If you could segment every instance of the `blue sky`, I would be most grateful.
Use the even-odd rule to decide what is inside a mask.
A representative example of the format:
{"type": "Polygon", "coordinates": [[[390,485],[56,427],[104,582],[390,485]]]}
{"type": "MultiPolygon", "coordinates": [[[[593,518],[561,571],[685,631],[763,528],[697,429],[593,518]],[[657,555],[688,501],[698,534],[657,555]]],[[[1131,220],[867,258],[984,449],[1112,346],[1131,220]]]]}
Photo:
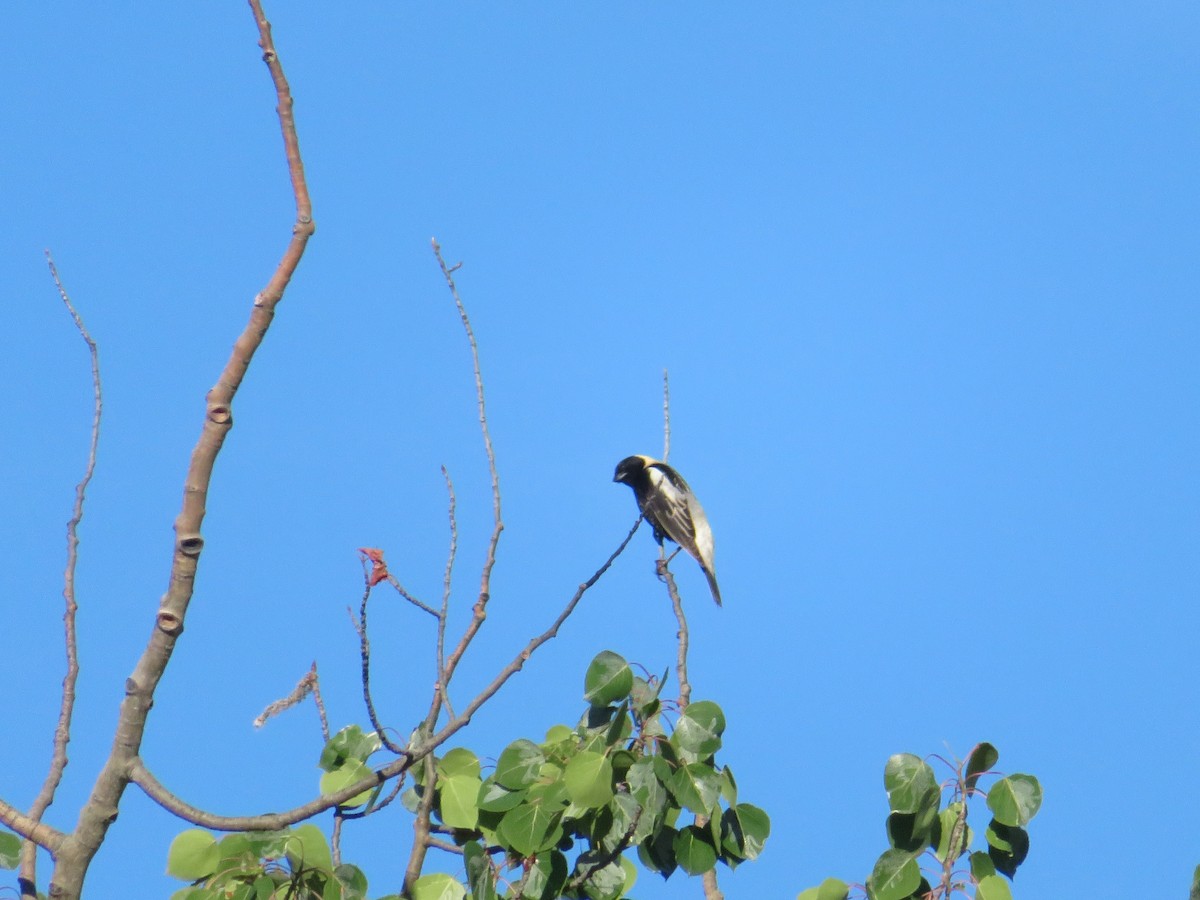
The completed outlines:
{"type": "MultiPolygon", "coordinates": [[[[1200,558],[1199,418],[1200,12],[1190,3],[456,4],[293,3],[267,8],[292,86],[318,230],[235,405],[235,427],[216,466],[196,598],[152,714],[143,756],[162,782],[193,804],[231,815],[292,807],[314,794],[319,737],[312,710],[295,711],[255,732],[250,721],[318,660],[334,726],[362,721],[355,637],[344,610],[361,592],[355,547],[382,546],[399,578],[424,597],[439,593],[447,536],[442,463],[457,485],[461,539],[455,625],[465,622],[491,521],[466,343],[428,244],[435,235],[453,262],[481,347],[507,522],[488,624],[456,678],[465,698],[546,624],[621,538],[633,517],[632,497],[609,479],[621,456],[661,451],[661,369],[672,373],[672,455],[709,511],[726,608],[715,609],[694,566],[676,566],[691,618],[693,691],[724,706],[730,725],[723,757],[774,824],[765,856],[721,880],[728,897],[788,897],[829,875],[861,880],[885,846],[882,765],[892,752],[964,754],[979,739],[998,745],[1002,771],[1036,773],[1047,792],[1015,890],[1019,898],[1179,895],[1199,860],[1188,812],[1197,802],[1200,558]]],[[[101,349],[106,416],[79,564],[82,681],[68,776],[48,820],[68,828],[107,751],[124,681],[146,640],[166,580],[183,476],[209,389],[288,237],[293,214],[269,83],[242,3],[137,10],[72,2],[10,10],[0,44],[4,120],[0,372],[8,394],[0,502],[0,614],[9,655],[0,796],[25,806],[43,775],[58,705],[63,527],[84,459],[91,404],[86,354],[48,279],[41,253],[48,247],[101,349]]],[[[475,721],[461,741],[484,755],[580,714],[584,661],[608,648],[659,672],[674,659],[674,618],[652,571],[655,547],[642,533],[564,629],[475,721]]],[[[132,789],[91,875],[89,896],[166,895],[165,848],[180,825],[132,789]]],[[[432,676],[430,623],[382,597],[374,615],[379,701],[385,720],[404,731],[421,715],[432,676]]],[[[348,830],[344,854],[366,869],[376,895],[398,889],[410,823],[401,814],[348,830]]],[[[645,877],[638,898],[699,896],[699,885],[645,877]]]]}

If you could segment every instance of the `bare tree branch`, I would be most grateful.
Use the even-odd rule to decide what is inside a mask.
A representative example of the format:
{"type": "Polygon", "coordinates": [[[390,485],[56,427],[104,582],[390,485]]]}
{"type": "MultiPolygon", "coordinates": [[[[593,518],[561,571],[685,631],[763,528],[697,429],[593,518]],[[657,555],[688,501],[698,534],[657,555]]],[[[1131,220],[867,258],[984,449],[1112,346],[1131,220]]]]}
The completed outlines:
{"type": "Polygon", "coordinates": [[[67,835],[22,813],[15,807],[0,799],[0,823],[21,837],[54,853],[58,850],[67,835]]]}
{"type": "Polygon", "coordinates": [[[237,339],[229,359],[206,399],[205,421],[186,475],[182,507],[175,523],[176,537],[168,589],[160,604],[150,639],[127,682],[112,750],[80,813],[75,830],[59,845],[50,893],[54,896],[72,900],[80,895],[86,870],[116,815],[142,740],[154,693],[182,631],[204,542],[201,530],[214,463],[233,424],[231,404],[254,356],[270,326],[274,313],[315,229],[293,115],[293,98],[271,37],[271,29],[258,0],[248,0],[259,32],[259,44],[275,87],[278,113],[296,208],[296,217],[289,243],[273,275],[255,299],[248,324],[237,339]]]}
{"type": "Polygon", "coordinates": [[[669,379],[668,370],[664,367],[663,374],[663,406],[664,428],[664,449],[662,458],[664,462],[668,461],[670,450],[670,410],[669,379]]]}
{"type": "MultiPolygon", "coordinates": [[[[681,599],[673,576],[668,566],[672,557],[660,556],[657,566],[658,577],[666,584],[679,627],[677,634],[677,679],[679,683],[678,707],[681,713],[689,706],[691,695],[691,687],[687,671],[687,659],[689,647],[689,633],[681,599]]],[[[670,446],[670,411],[668,371],[663,370],[664,462],[668,457],[670,446]]],[[[702,874],[702,883],[705,900],[723,900],[724,895],[719,888],[715,867],[702,874]]],[[[700,828],[708,824],[708,816],[696,815],[694,822],[700,828]]]]}
{"type": "Polygon", "coordinates": [[[667,586],[679,627],[677,634],[677,679],[679,683],[679,696],[678,703],[680,712],[686,709],[690,702],[691,688],[687,671],[687,658],[689,646],[689,632],[680,596],[673,575],[668,567],[669,560],[659,559],[657,567],[657,575],[667,586]]]}
{"type": "MultiPolygon", "coordinates": [[[[46,250],[45,255],[52,279],[64,304],[89,351],[93,392],[93,412],[89,447],[84,475],[76,486],[74,506],[66,527],[67,547],[63,595],[65,606],[63,618],[66,667],[62,688],[59,717],[54,734],[52,758],[46,777],[29,810],[28,817],[39,822],[53,801],[68,761],[67,753],[79,670],[76,619],[78,608],[75,589],[75,575],[78,558],[78,528],[83,518],[86,489],[95,472],[102,411],[102,389],[99,367],[98,348],[73,304],[62,282],[50,251],[46,250]]],[[[23,893],[36,891],[37,844],[30,841],[23,844],[19,876],[23,893]]]]}
{"type": "Polygon", "coordinates": [[[426,855],[431,843],[431,819],[435,794],[436,766],[433,755],[429,753],[424,760],[424,790],[420,799],[414,823],[414,840],[403,881],[402,895],[411,897],[414,886],[422,871],[426,855]]]}
{"type": "Polygon", "coordinates": [[[452,574],[456,556],[458,539],[456,515],[456,499],[452,481],[447,468],[443,465],[441,470],[445,480],[448,494],[448,514],[450,534],[450,542],[444,576],[443,598],[439,619],[437,637],[437,674],[439,699],[446,709],[448,716],[453,720],[454,714],[448,691],[448,681],[445,663],[445,631],[452,585],[452,574]]]}
{"type": "Polygon", "coordinates": [[[390,572],[386,579],[402,598],[435,618],[439,617],[438,611],[414,596],[393,576],[390,572]]]}
{"type": "Polygon", "coordinates": [[[360,641],[361,679],[364,703],[372,726],[384,747],[398,755],[405,753],[404,749],[392,741],[378,718],[370,687],[370,671],[371,661],[367,614],[368,604],[373,588],[373,579],[364,566],[364,592],[361,599],[359,615],[355,625],[360,641]]]}
{"type": "Polygon", "coordinates": [[[128,780],[139,787],[155,802],[178,817],[195,825],[219,831],[253,831],[282,829],[344,804],[352,798],[381,784],[401,773],[412,763],[406,758],[395,760],[374,773],[371,777],[331,794],[321,796],[284,812],[259,814],[246,816],[225,816],[213,814],[190,805],[172,793],[153,776],[140,758],[135,758],[129,765],[128,780]]]}
{"type": "MultiPolygon", "coordinates": [[[[437,240],[433,239],[431,243],[436,257],[460,315],[470,346],[474,370],[479,418],[492,484],[494,526],[481,576],[480,594],[476,606],[476,616],[467,632],[473,636],[485,617],[484,611],[490,595],[490,576],[496,560],[496,552],[500,536],[504,528],[501,515],[501,498],[494,451],[487,422],[485,398],[477,345],[470,321],[452,275],[459,266],[447,267],[437,240]]],[[[456,649],[457,656],[452,654],[446,674],[448,682],[461,655],[456,649]]],[[[469,638],[459,648],[464,650],[469,638]]]]}

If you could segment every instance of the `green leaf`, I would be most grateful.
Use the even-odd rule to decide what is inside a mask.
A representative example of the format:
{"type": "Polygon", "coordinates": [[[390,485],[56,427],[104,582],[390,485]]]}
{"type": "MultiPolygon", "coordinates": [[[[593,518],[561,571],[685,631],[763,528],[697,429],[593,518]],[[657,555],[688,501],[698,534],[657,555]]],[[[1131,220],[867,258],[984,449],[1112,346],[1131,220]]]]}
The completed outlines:
{"type": "Polygon", "coordinates": [[[532,804],[540,804],[548,807],[558,807],[565,806],[568,802],[566,785],[559,779],[549,782],[545,782],[533,785],[526,793],[526,802],[532,804]]]}
{"type": "Polygon", "coordinates": [[[667,790],[656,774],[652,758],[641,757],[628,770],[626,780],[630,793],[642,808],[642,815],[639,821],[639,832],[644,828],[653,830],[661,820],[669,798],[667,790]]]}
{"type": "Polygon", "coordinates": [[[895,812],[908,813],[917,813],[925,802],[928,791],[932,788],[940,792],[936,778],[932,768],[917,756],[910,754],[896,754],[889,758],[885,766],[885,788],[888,794],[891,810],[895,812]]]}
{"type": "Polygon", "coordinates": [[[993,769],[999,758],[998,750],[991,743],[982,742],[974,747],[968,756],[965,772],[965,781],[968,791],[973,790],[980,776],[993,769]]]}
{"type": "Polygon", "coordinates": [[[887,819],[887,831],[889,842],[892,847],[912,853],[918,852],[930,843],[934,825],[937,820],[941,795],[939,787],[935,786],[928,789],[919,800],[919,806],[915,812],[892,812],[887,819]]]}
{"type": "Polygon", "coordinates": [[[470,841],[463,845],[463,852],[468,884],[472,900],[497,900],[496,881],[496,871],[492,866],[488,855],[479,841],[470,841]]]}
{"type": "Polygon", "coordinates": [[[849,893],[849,885],[837,878],[829,878],[824,881],[819,886],[807,889],[799,894],[797,900],[847,900],[849,893]]]}
{"type": "Polygon", "coordinates": [[[1200,900],[1200,865],[1198,865],[1194,871],[1192,885],[1189,894],[1189,900],[1200,900]]]}
{"type": "MultiPolygon", "coordinates": [[[[320,780],[319,789],[322,795],[330,796],[350,786],[373,776],[373,770],[362,761],[355,759],[347,759],[341,766],[323,774],[320,780]]],[[[370,788],[348,799],[343,805],[349,807],[359,806],[367,802],[376,789],[370,788]]]]}
{"type": "Polygon", "coordinates": [[[680,805],[698,815],[711,815],[718,802],[721,784],[719,775],[712,767],[701,763],[689,763],[676,770],[667,786],[680,805]]]}
{"type": "Polygon", "coordinates": [[[21,840],[17,835],[6,832],[0,832],[0,868],[11,869],[17,869],[19,862],[21,840]]]}
{"type": "Polygon", "coordinates": [[[168,850],[167,874],[178,879],[186,881],[195,881],[210,876],[216,870],[220,855],[217,842],[213,835],[203,829],[188,829],[175,836],[168,850]]]}
{"type": "Polygon", "coordinates": [[[316,825],[310,823],[301,825],[294,829],[287,843],[287,856],[293,871],[303,868],[332,872],[332,858],[329,846],[324,834],[316,825]]]}
{"type": "Polygon", "coordinates": [[[629,696],[633,686],[633,674],[627,662],[620,656],[610,651],[603,651],[593,659],[586,672],[584,698],[592,707],[603,707],[629,696]]]}
{"type": "Polygon", "coordinates": [[[1024,862],[1029,850],[1028,834],[1022,829],[1005,825],[993,818],[985,833],[985,838],[989,846],[988,854],[998,872],[1012,878],[1020,864],[1024,862]]]}
{"type": "Polygon", "coordinates": [[[479,809],[487,811],[502,812],[513,808],[523,802],[526,798],[526,790],[511,791],[496,783],[494,778],[490,778],[481,783],[477,805],[479,809]]]}
{"type": "Polygon", "coordinates": [[[595,850],[590,850],[580,854],[576,861],[575,876],[586,875],[581,886],[586,896],[592,900],[616,900],[622,896],[625,885],[625,874],[623,868],[615,861],[609,861],[597,867],[602,855],[595,850]]]}
{"type": "Polygon", "coordinates": [[[604,745],[610,748],[625,741],[632,735],[633,727],[628,711],[629,700],[623,700],[616,712],[611,723],[604,736],[604,745]]]}
{"type": "Polygon", "coordinates": [[[607,834],[601,836],[596,843],[604,851],[611,852],[622,842],[629,846],[639,843],[654,832],[656,826],[652,816],[646,814],[634,797],[627,793],[617,793],[607,808],[612,818],[612,825],[607,834]]]}
{"type": "Polygon", "coordinates": [[[359,725],[351,725],[341,730],[328,741],[322,751],[318,765],[325,771],[330,771],[341,766],[349,760],[365,761],[383,745],[376,732],[364,732],[359,725]]]}
{"type": "Polygon", "coordinates": [[[1035,816],[1042,802],[1042,790],[1039,782],[1033,775],[1015,774],[997,781],[988,792],[987,804],[997,821],[1009,826],[1023,827],[1035,816]]]}
{"type": "Polygon", "coordinates": [[[673,841],[673,849],[676,860],[681,868],[690,875],[699,875],[714,868],[717,860],[717,854],[707,831],[694,825],[690,825],[678,832],[673,841]]]}
{"type": "Polygon", "coordinates": [[[761,853],[770,832],[770,819],[764,810],[752,805],[743,803],[726,809],[722,816],[722,845],[742,859],[753,860],[761,853]]]}
{"type": "Polygon", "coordinates": [[[504,814],[497,831],[498,839],[521,856],[529,857],[539,852],[554,847],[562,837],[561,812],[557,809],[551,810],[540,804],[525,803],[504,814]]]}
{"type": "Polygon", "coordinates": [[[971,852],[969,859],[971,875],[977,881],[987,876],[996,874],[996,869],[994,864],[988,854],[981,851],[971,852]]]}
{"type": "Polygon", "coordinates": [[[726,764],[720,772],[721,778],[721,796],[729,806],[736,806],[738,798],[737,785],[730,767],[726,764]]]}
{"type": "Polygon", "coordinates": [[[1012,895],[1010,887],[1006,879],[995,873],[979,880],[976,887],[975,900],[1012,900],[1012,895]]]}
{"type": "Polygon", "coordinates": [[[530,786],[538,780],[541,766],[546,760],[542,749],[527,739],[519,739],[508,745],[499,758],[494,776],[496,782],[508,789],[516,790],[530,786]]]}
{"type": "Polygon", "coordinates": [[[437,763],[436,767],[439,775],[444,778],[460,775],[472,776],[478,780],[481,776],[481,767],[477,756],[467,748],[454,748],[447,752],[437,763]]]}
{"type": "Polygon", "coordinates": [[[560,896],[565,885],[568,875],[567,860],[561,852],[555,850],[548,853],[540,853],[530,865],[529,873],[522,896],[522,900],[554,900],[560,896]]]}
{"type": "Polygon", "coordinates": [[[617,860],[622,870],[624,877],[624,884],[623,893],[627,895],[632,889],[637,882],[638,874],[638,869],[626,856],[622,855],[617,860]]]}
{"type": "Polygon", "coordinates": [[[921,879],[919,866],[912,854],[890,848],[882,854],[867,881],[868,896],[873,900],[907,900],[919,886],[921,879]]]}
{"type": "Polygon", "coordinates": [[[637,852],[640,860],[647,868],[660,874],[665,880],[674,872],[678,865],[674,849],[674,841],[677,835],[676,830],[669,826],[664,826],[651,837],[639,844],[637,852]]]}
{"type": "Polygon", "coordinates": [[[450,876],[445,874],[422,875],[413,885],[411,893],[412,900],[463,900],[466,895],[466,891],[462,884],[450,876]]]}
{"type": "Polygon", "coordinates": [[[365,874],[356,866],[348,864],[343,864],[335,867],[334,874],[337,881],[341,886],[341,900],[365,900],[367,894],[368,884],[365,874]]]}
{"type": "Polygon", "coordinates": [[[721,747],[721,738],[726,726],[725,718],[719,706],[709,701],[698,701],[690,704],[680,717],[671,738],[672,745],[677,748],[684,759],[691,761],[700,761],[710,757],[721,747]]]}
{"type": "Polygon", "coordinates": [[[564,775],[567,795],[572,803],[585,808],[594,809],[605,806],[613,797],[612,779],[613,775],[611,763],[607,757],[598,753],[584,751],[575,756],[567,765],[564,775]]]}
{"type": "Polygon", "coordinates": [[[439,814],[444,824],[450,828],[475,829],[479,818],[479,799],[482,783],[477,775],[459,774],[440,781],[440,799],[439,814]]]}
{"type": "Polygon", "coordinates": [[[547,730],[545,738],[542,745],[544,749],[548,749],[552,747],[574,739],[576,733],[566,725],[558,724],[547,730]]]}
{"type": "Polygon", "coordinates": [[[401,792],[400,801],[403,807],[409,812],[415,814],[418,812],[422,795],[424,789],[419,787],[410,787],[401,792]]]}

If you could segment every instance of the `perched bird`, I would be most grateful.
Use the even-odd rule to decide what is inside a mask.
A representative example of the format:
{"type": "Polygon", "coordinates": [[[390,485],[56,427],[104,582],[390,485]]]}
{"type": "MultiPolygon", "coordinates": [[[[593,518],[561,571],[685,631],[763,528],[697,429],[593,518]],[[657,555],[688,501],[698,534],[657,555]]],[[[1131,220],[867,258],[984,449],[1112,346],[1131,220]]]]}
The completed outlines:
{"type": "Polygon", "coordinates": [[[675,469],[665,463],[643,455],[634,455],[624,459],[617,465],[613,480],[628,485],[633,490],[640,511],[653,530],[655,540],[662,546],[664,538],[670,539],[696,559],[707,578],[713,598],[720,607],[722,601],[714,569],[714,545],[712,532],[703,509],[686,482],[675,469]]]}

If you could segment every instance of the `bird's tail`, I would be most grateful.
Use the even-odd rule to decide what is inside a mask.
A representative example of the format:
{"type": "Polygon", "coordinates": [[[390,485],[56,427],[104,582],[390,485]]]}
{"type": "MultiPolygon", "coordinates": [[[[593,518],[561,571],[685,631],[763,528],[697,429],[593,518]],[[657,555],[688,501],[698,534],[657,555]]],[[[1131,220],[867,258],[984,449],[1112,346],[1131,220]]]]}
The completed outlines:
{"type": "Polygon", "coordinates": [[[719,587],[715,576],[711,569],[706,566],[702,568],[707,579],[713,598],[718,606],[722,606],[722,601],[719,587]]]}

